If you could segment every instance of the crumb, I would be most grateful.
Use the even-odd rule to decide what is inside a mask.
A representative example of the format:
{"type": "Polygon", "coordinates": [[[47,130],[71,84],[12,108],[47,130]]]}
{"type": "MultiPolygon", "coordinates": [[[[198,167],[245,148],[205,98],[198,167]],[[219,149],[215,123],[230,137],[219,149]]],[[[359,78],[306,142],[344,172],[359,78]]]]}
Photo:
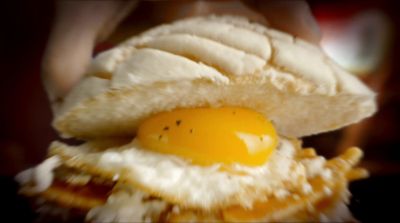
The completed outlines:
{"type": "Polygon", "coordinates": [[[112,179],[114,181],[118,180],[119,178],[119,174],[115,174],[112,179]]]}
{"type": "Polygon", "coordinates": [[[323,189],[324,193],[329,196],[332,195],[333,192],[332,191],[329,187],[325,186],[323,189]]]}
{"type": "Polygon", "coordinates": [[[179,206],[175,206],[177,205],[173,206],[172,211],[173,213],[178,214],[180,213],[180,209],[179,206]]]}
{"type": "Polygon", "coordinates": [[[283,199],[289,195],[289,192],[287,190],[282,189],[278,190],[275,194],[275,196],[279,199],[283,199]]]}
{"type": "Polygon", "coordinates": [[[313,191],[312,186],[308,183],[304,183],[306,184],[303,184],[302,188],[302,192],[305,194],[308,194],[312,192],[313,191]]]}
{"type": "Polygon", "coordinates": [[[329,169],[325,169],[321,172],[321,176],[325,181],[329,181],[332,177],[332,171],[329,169]]]}

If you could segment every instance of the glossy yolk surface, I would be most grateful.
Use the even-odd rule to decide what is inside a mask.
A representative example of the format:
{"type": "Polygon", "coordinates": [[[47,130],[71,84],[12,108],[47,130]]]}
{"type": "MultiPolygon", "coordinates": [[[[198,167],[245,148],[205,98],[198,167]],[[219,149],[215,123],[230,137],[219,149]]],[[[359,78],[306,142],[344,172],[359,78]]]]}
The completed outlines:
{"type": "Polygon", "coordinates": [[[226,107],[222,108],[186,108],[157,114],[147,119],[139,126],[137,138],[142,147],[160,153],[176,155],[192,161],[193,163],[203,165],[208,165],[216,163],[223,163],[227,164],[238,163],[253,166],[261,165],[265,163],[276,147],[278,142],[278,138],[275,130],[272,124],[261,114],[249,109],[234,107],[226,107]]]}

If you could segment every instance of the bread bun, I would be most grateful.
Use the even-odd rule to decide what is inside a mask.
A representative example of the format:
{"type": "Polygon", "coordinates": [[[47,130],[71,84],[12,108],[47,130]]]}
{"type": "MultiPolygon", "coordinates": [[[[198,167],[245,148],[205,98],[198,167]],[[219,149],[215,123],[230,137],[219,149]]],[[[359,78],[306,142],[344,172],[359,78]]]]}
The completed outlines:
{"type": "Polygon", "coordinates": [[[356,78],[339,67],[324,54],[320,48],[288,34],[250,22],[246,18],[226,16],[210,16],[206,17],[191,18],[159,26],[132,38],[110,50],[103,52],[93,59],[87,75],[67,96],[61,106],[56,109],[54,126],[63,136],[89,139],[99,137],[133,135],[141,121],[150,115],[180,107],[223,106],[241,106],[253,109],[264,114],[274,122],[278,132],[282,135],[292,137],[300,137],[333,130],[356,122],[373,114],[376,109],[375,94],[356,78]]]}

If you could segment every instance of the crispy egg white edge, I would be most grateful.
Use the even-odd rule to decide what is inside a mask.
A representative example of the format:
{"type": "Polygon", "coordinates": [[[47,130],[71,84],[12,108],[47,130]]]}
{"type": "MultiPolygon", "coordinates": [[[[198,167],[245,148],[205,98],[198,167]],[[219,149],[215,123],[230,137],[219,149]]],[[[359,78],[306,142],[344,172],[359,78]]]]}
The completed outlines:
{"type": "MultiPolygon", "coordinates": [[[[287,139],[281,138],[277,149],[265,164],[257,167],[251,167],[236,163],[231,165],[221,164],[216,164],[209,166],[203,166],[195,165],[181,157],[153,152],[140,147],[136,141],[120,147],[111,148],[100,152],[86,148],[85,144],[78,146],[69,146],[65,145],[67,150],[80,160],[100,170],[115,172],[115,176],[125,175],[124,179],[132,179],[133,185],[129,184],[125,185],[134,189],[136,185],[145,192],[158,196],[165,200],[179,205],[183,207],[196,207],[206,209],[210,207],[229,205],[239,205],[250,208],[255,201],[270,196],[280,197],[288,193],[288,185],[293,185],[297,188],[307,187],[307,178],[319,175],[329,177],[330,175],[324,167],[325,159],[319,156],[309,159],[299,159],[295,157],[297,148],[287,139]],[[321,170],[316,172],[315,168],[321,170]]],[[[21,184],[41,185],[42,180],[34,176],[36,172],[50,173],[54,167],[45,168],[47,165],[40,165],[29,170],[29,177],[22,180],[21,184]]]]}
{"type": "Polygon", "coordinates": [[[290,182],[294,184],[299,184],[301,178],[305,178],[306,171],[302,164],[295,161],[295,148],[289,140],[281,139],[278,147],[274,153],[265,164],[257,167],[250,167],[237,163],[227,166],[223,166],[223,164],[216,164],[209,166],[201,166],[192,164],[188,161],[177,156],[162,154],[143,149],[136,141],[116,149],[111,149],[97,154],[97,159],[90,159],[100,168],[118,172],[123,169],[129,176],[128,177],[145,188],[160,194],[175,198],[181,204],[189,206],[209,207],[218,204],[229,204],[234,200],[243,206],[251,207],[252,203],[261,197],[286,188],[284,183],[290,182]]]}

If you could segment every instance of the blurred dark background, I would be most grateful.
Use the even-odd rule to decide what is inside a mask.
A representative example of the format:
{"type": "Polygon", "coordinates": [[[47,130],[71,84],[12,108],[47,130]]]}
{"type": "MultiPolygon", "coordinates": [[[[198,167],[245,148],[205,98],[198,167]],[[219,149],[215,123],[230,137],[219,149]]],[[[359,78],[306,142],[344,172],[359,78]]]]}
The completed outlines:
{"type": "MultiPolygon", "coordinates": [[[[369,169],[371,173],[370,179],[357,182],[351,185],[353,196],[352,210],[359,219],[365,222],[372,222],[395,217],[396,209],[392,202],[399,202],[400,178],[400,89],[400,64],[397,60],[400,56],[399,40],[400,10],[397,1],[382,0],[378,1],[321,1],[313,0],[308,2],[321,27],[323,38],[321,43],[324,49],[342,65],[357,75],[379,93],[379,112],[371,118],[342,130],[311,137],[304,139],[305,145],[315,147],[328,157],[333,156],[350,146],[356,145],[362,147],[365,153],[365,159],[361,165],[369,169]]],[[[16,185],[11,178],[21,170],[39,163],[45,156],[47,147],[51,141],[58,137],[51,127],[51,111],[41,83],[40,72],[41,60],[54,16],[54,1],[7,1],[2,4],[1,20],[2,24],[0,47],[2,80],[0,82],[0,94],[2,105],[0,112],[0,188],[6,199],[6,209],[0,208],[8,213],[26,213],[15,220],[31,221],[34,215],[21,197],[16,197],[16,185]]],[[[121,24],[116,33],[97,48],[103,49],[115,44],[132,33],[136,33],[148,27],[170,19],[172,13],[159,14],[166,2],[146,1],[140,3],[132,14],[121,24]]]]}

